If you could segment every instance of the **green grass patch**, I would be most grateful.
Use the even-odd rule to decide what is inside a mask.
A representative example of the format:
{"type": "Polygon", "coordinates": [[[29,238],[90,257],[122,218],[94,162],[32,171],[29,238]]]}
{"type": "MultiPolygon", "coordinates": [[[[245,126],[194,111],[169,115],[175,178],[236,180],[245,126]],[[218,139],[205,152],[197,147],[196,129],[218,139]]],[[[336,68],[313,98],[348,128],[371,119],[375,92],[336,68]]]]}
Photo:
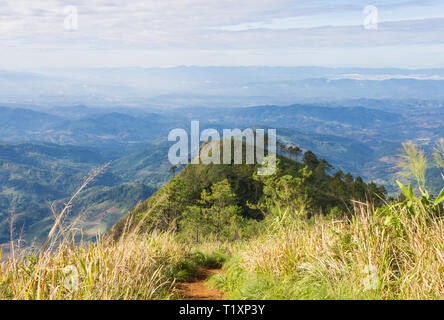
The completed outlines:
{"type": "Polygon", "coordinates": [[[229,299],[238,300],[324,300],[326,299],[333,300],[364,299],[375,298],[368,294],[357,295],[348,287],[330,283],[328,279],[316,278],[306,275],[298,276],[284,275],[280,276],[268,273],[253,272],[243,269],[239,258],[234,257],[229,260],[223,265],[223,269],[226,270],[226,274],[217,274],[211,277],[207,282],[210,287],[217,288],[227,293],[229,299]]]}
{"type": "Polygon", "coordinates": [[[184,282],[189,280],[196,273],[198,269],[202,267],[212,269],[216,269],[221,268],[223,264],[227,259],[227,254],[220,250],[216,250],[218,251],[208,252],[196,251],[187,256],[188,257],[176,265],[170,265],[167,271],[169,276],[179,282],[184,282]]]}

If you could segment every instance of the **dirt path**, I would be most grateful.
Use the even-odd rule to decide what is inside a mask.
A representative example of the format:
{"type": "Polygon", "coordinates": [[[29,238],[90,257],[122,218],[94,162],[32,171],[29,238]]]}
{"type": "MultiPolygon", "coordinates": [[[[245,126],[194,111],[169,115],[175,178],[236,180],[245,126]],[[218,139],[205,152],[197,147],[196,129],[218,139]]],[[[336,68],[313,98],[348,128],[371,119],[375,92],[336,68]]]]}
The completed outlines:
{"type": "Polygon", "coordinates": [[[188,282],[178,284],[177,288],[180,294],[184,300],[224,300],[224,293],[217,289],[208,288],[205,282],[210,277],[215,274],[222,274],[224,270],[218,269],[210,269],[200,268],[196,273],[192,279],[188,282]]]}

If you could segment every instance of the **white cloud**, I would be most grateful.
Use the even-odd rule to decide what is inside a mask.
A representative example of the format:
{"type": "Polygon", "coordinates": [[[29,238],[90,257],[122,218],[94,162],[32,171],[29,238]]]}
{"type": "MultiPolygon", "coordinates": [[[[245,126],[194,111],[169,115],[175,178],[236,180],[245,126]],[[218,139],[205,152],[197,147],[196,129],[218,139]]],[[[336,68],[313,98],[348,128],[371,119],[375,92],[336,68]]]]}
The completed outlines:
{"type": "MultiPolygon", "coordinates": [[[[133,0],[129,1],[109,0],[72,0],[68,1],[54,0],[39,1],[31,0],[0,0],[0,37],[4,54],[10,52],[9,60],[19,65],[14,49],[30,55],[38,51],[64,54],[73,57],[73,52],[87,60],[87,56],[99,51],[128,52],[122,59],[128,59],[132,53],[147,51],[190,52],[217,51],[222,60],[214,64],[223,64],[232,59],[233,52],[267,52],[267,62],[274,50],[299,50],[315,48],[350,48],[398,45],[442,44],[444,38],[443,19],[435,19],[444,7],[438,0],[424,2],[403,0],[372,1],[378,7],[381,24],[377,31],[369,31],[362,28],[361,22],[364,17],[362,10],[368,1],[360,0],[339,0],[335,1],[311,0],[133,0]],[[79,15],[79,30],[74,32],[64,30],[64,8],[67,4],[77,6],[79,15]]],[[[199,65],[199,58],[194,62],[199,65]]]]}

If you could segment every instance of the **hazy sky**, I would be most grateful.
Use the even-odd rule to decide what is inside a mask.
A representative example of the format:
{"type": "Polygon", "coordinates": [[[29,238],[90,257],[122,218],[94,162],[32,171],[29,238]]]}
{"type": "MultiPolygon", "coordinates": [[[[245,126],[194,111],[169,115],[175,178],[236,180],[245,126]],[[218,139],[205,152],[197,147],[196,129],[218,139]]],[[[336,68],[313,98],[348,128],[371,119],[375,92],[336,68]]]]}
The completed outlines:
{"type": "Polygon", "coordinates": [[[426,67],[444,67],[444,0],[386,0],[382,1],[340,0],[327,1],[307,0],[122,0],[72,0],[68,1],[52,0],[0,0],[0,69],[16,69],[25,70],[41,67],[153,66],[198,65],[305,65],[421,68],[426,67]],[[378,22],[377,29],[366,29],[363,24],[370,11],[364,12],[364,8],[370,5],[376,6],[378,22]],[[70,18],[73,11],[65,6],[74,6],[78,13],[78,30],[66,30],[75,26],[70,18]]]}

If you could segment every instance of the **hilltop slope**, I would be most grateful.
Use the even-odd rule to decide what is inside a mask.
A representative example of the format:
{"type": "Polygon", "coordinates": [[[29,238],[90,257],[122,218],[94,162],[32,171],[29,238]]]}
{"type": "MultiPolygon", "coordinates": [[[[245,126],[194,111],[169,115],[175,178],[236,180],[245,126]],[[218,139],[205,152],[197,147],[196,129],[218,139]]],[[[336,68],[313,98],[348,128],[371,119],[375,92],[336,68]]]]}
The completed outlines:
{"type": "MultiPolygon", "coordinates": [[[[221,212],[226,212],[227,216],[225,223],[229,224],[236,219],[245,228],[250,222],[261,220],[265,217],[262,208],[264,204],[275,199],[285,200],[309,215],[320,212],[327,214],[341,211],[346,212],[351,208],[351,199],[376,202],[380,200],[374,193],[384,197],[385,189],[377,186],[373,183],[367,184],[359,177],[355,178],[338,170],[333,176],[327,172],[333,169],[324,159],[318,159],[312,152],[307,151],[300,162],[278,154],[278,164],[276,173],[271,176],[258,176],[256,173],[259,166],[250,164],[190,164],[152,196],[135,207],[107,232],[116,240],[127,229],[139,228],[144,231],[157,230],[172,230],[180,232],[196,227],[202,229],[208,215],[217,215],[221,212]]],[[[213,229],[209,228],[207,233],[213,233],[213,229]]]]}

